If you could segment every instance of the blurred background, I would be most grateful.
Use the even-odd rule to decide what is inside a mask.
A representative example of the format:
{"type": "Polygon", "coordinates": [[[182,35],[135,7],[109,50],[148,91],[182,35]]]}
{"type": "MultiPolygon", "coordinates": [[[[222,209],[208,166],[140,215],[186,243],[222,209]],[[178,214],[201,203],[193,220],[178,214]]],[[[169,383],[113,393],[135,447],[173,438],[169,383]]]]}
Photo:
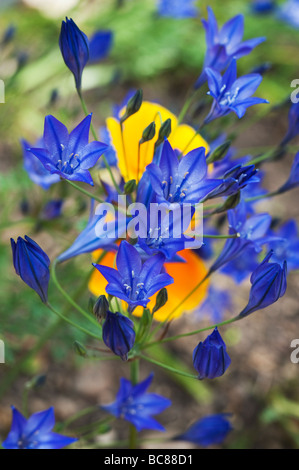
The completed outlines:
{"type": "MultiPolygon", "coordinates": [[[[33,144],[41,136],[45,114],[52,114],[71,128],[83,118],[71,75],[63,62],[58,45],[61,20],[70,16],[89,37],[97,29],[112,30],[113,44],[109,56],[98,64],[89,66],[83,73],[83,89],[95,124],[99,128],[131,89],[142,88],[146,100],[159,102],[177,115],[180,111],[188,92],[201,72],[205,50],[205,37],[200,17],[207,17],[206,6],[212,6],[220,25],[236,14],[242,13],[245,17],[245,39],[266,35],[268,40],[238,62],[239,74],[245,73],[262,64],[267,64],[267,72],[257,95],[270,101],[272,110],[263,116],[264,110],[259,107],[240,122],[233,120],[233,130],[239,135],[234,143],[239,155],[256,155],[280,142],[287,129],[288,98],[292,90],[291,81],[299,77],[299,26],[283,21],[276,13],[253,9],[251,1],[225,0],[197,1],[198,17],[185,19],[160,17],[157,0],[0,0],[0,78],[5,82],[5,103],[0,105],[0,338],[5,341],[6,364],[0,364],[0,441],[5,438],[10,426],[11,415],[10,404],[21,407],[25,383],[36,375],[47,375],[45,384],[29,394],[29,412],[35,412],[53,405],[59,422],[86,407],[112,401],[119,386],[119,377],[128,375],[126,365],[81,358],[73,353],[74,339],[86,344],[92,344],[84,335],[63,324],[57,326],[55,318],[39,301],[36,295],[16,276],[12,264],[9,239],[27,234],[35,239],[52,259],[72,244],[77,234],[83,229],[88,218],[88,200],[71,191],[62,183],[44,191],[30,180],[24,168],[20,139],[24,138],[33,144]],[[50,221],[42,211],[48,200],[64,198],[62,216],[50,221]]],[[[201,383],[179,378],[143,364],[142,379],[153,369],[156,375],[152,390],[172,399],[173,405],[158,418],[166,426],[169,437],[183,431],[187,425],[209,413],[232,412],[234,431],[223,445],[230,448],[299,448],[299,365],[290,361],[290,342],[299,336],[298,307],[298,274],[292,273],[289,277],[287,295],[276,304],[222,331],[233,363],[222,379],[201,383]]],[[[59,274],[67,291],[72,294],[90,270],[90,255],[82,255],[59,267],[59,274]]],[[[260,203],[259,211],[268,211],[276,218],[284,220],[292,217],[299,221],[298,189],[281,197],[260,203]]],[[[165,359],[179,368],[192,370],[192,350],[203,336],[177,341],[164,350],[165,359]]],[[[294,153],[290,153],[284,160],[265,164],[265,188],[272,191],[285,181],[289,173],[294,153]]],[[[248,299],[249,280],[236,289],[232,280],[223,275],[217,275],[216,284],[233,292],[233,305],[224,318],[235,315],[248,299]]],[[[171,325],[173,334],[211,324],[208,314],[184,315],[171,325]]],[[[121,423],[111,430],[98,430],[95,442],[104,446],[124,437],[126,427],[121,423]]],[[[67,310],[66,302],[51,286],[49,294],[67,310]]],[[[90,294],[86,288],[77,299],[86,309],[90,294]]],[[[96,423],[99,413],[87,418],[96,423]]],[[[144,446],[160,447],[159,441],[144,446]]]]}

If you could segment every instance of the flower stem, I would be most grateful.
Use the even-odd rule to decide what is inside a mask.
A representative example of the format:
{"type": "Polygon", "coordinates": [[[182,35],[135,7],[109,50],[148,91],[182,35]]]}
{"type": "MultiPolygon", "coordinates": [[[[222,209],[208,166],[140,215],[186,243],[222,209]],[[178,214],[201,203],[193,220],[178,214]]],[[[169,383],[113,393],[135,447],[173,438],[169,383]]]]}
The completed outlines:
{"type": "MultiPolygon", "coordinates": [[[[131,381],[133,385],[137,385],[137,384],[139,380],[139,360],[133,360],[131,363],[130,367],[130,371],[131,381]]],[[[132,449],[137,449],[138,445],[138,433],[136,427],[132,424],[130,424],[129,439],[129,448],[132,449]]]]}
{"type": "Polygon", "coordinates": [[[85,195],[92,199],[94,199],[100,203],[104,203],[104,200],[103,200],[97,196],[82,188],[80,186],[69,180],[66,180],[68,184],[69,184],[77,190],[84,194],[85,195]]]}
{"type": "Polygon", "coordinates": [[[146,345],[145,345],[144,349],[155,346],[159,344],[168,342],[172,341],[186,337],[192,336],[215,328],[218,327],[233,323],[241,319],[241,318],[242,317],[238,316],[229,320],[203,328],[198,330],[183,334],[178,335],[163,339],[163,340],[153,342],[146,345]]]}
{"type": "Polygon", "coordinates": [[[90,322],[94,325],[95,325],[99,328],[101,328],[99,324],[96,319],[95,319],[88,313],[77,304],[68,294],[62,287],[59,282],[57,278],[56,272],[57,258],[53,263],[52,265],[51,274],[52,279],[55,285],[60,292],[71,305],[83,316],[90,322]]]}
{"type": "Polygon", "coordinates": [[[150,357],[140,354],[139,357],[149,362],[167,370],[176,374],[178,374],[182,376],[197,380],[198,378],[196,375],[190,374],[176,369],[165,364],[155,360],[150,357]]]}
{"type": "MultiPolygon", "coordinates": [[[[112,182],[118,194],[121,194],[121,191],[115,179],[110,166],[105,156],[106,155],[102,155],[102,159],[106,168],[109,173],[112,182]]],[[[77,90],[78,94],[81,104],[83,110],[86,116],[89,114],[84,98],[83,98],[81,90],[77,90]]],[[[98,142],[98,137],[92,122],[90,127],[92,134],[96,142],[97,140],[98,142]]]]}
{"type": "Polygon", "coordinates": [[[92,337],[96,339],[101,341],[101,336],[99,336],[82,327],[66,317],[55,309],[51,304],[47,303],[47,307],[61,319],[69,324],[75,328],[81,331],[87,335],[92,337]]]}

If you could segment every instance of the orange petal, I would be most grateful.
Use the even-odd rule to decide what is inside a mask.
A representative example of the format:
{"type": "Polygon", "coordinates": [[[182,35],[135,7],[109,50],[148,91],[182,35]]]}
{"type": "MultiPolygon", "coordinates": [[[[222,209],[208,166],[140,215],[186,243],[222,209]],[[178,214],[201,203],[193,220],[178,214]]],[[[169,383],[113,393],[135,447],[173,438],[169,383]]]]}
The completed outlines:
{"type": "MultiPolygon", "coordinates": [[[[185,259],[187,263],[165,263],[165,269],[174,279],[174,284],[167,287],[168,295],[168,301],[165,306],[160,309],[154,316],[155,320],[162,321],[169,319],[169,315],[175,310],[171,318],[176,318],[180,316],[184,313],[191,313],[201,302],[205,298],[209,282],[207,281],[181,305],[180,305],[184,299],[196,286],[200,281],[207,274],[207,270],[203,262],[195,253],[190,250],[185,250],[179,253],[181,257],[185,259]]],[[[103,276],[95,269],[89,281],[89,289],[96,297],[105,293],[105,289],[107,282],[103,276]]],[[[115,253],[108,253],[101,264],[106,266],[115,267],[115,253]]],[[[151,310],[156,302],[156,295],[153,295],[148,306],[151,310]]],[[[141,316],[143,311],[143,307],[137,307],[134,311],[134,315],[141,316]]],[[[101,254],[97,251],[97,257],[101,254]]]]}

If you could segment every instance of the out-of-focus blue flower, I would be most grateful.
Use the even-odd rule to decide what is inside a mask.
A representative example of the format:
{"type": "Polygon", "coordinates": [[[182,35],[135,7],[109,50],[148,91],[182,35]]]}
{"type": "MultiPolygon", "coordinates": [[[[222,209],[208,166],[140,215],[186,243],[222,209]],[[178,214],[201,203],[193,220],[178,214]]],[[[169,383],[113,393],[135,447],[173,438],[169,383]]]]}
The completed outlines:
{"type": "Polygon", "coordinates": [[[227,417],[231,415],[227,414],[218,414],[204,417],[195,423],[183,434],[177,437],[176,440],[182,440],[191,442],[205,447],[210,445],[222,443],[228,434],[233,429],[227,417]]]}
{"type": "Polygon", "coordinates": [[[50,275],[49,269],[50,261],[47,255],[35,241],[25,235],[25,240],[18,236],[17,243],[11,238],[11,243],[13,258],[13,262],[16,273],[30,287],[40,296],[42,302],[47,303],[48,293],[48,287],[50,275]]]}
{"type": "Polygon", "coordinates": [[[2,45],[6,45],[12,41],[14,39],[16,32],[17,29],[15,25],[11,24],[4,32],[1,41],[2,45]]]}
{"type": "Polygon", "coordinates": [[[107,310],[105,321],[103,325],[103,340],[107,347],[111,350],[125,362],[128,358],[128,353],[132,348],[135,341],[135,337],[134,324],[132,320],[118,312],[113,313],[107,310]]]}
{"type": "Polygon", "coordinates": [[[226,346],[217,328],[202,342],[197,345],[193,352],[193,365],[198,374],[198,378],[201,380],[207,378],[212,379],[223,375],[231,363],[231,359],[226,351],[226,346]]]}
{"type": "Polygon", "coordinates": [[[116,397],[116,401],[109,405],[101,406],[104,409],[118,418],[122,418],[128,421],[134,425],[138,432],[144,429],[150,429],[160,431],[165,431],[164,427],[151,416],[153,416],[162,412],[171,405],[171,401],[159,395],[145,392],[151,383],[153,378],[153,373],[148,378],[134,386],[130,381],[123,378],[120,381],[120,388],[116,397]]]}
{"type": "Polygon", "coordinates": [[[196,17],[198,14],[198,10],[194,4],[196,0],[159,0],[158,5],[158,12],[160,16],[171,17],[179,19],[184,18],[196,17]]]}
{"type": "MultiPolygon", "coordinates": [[[[44,166],[38,158],[29,151],[27,149],[32,146],[26,140],[22,140],[21,142],[23,150],[24,168],[27,172],[30,179],[36,184],[40,186],[45,190],[48,190],[51,185],[60,181],[60,176],[57,174],[50,174],[48,170],[44,166]]],[[[35,145],[39,147],[43,147],[43,140],[39,139],[35,145]]]]}
{"type": "Polygon", "coordinates": [[[235,194],[249,184],[256,183],[260,181],[260,179],[257,175],[258,171],[254,165],[243,166],[241,165],[236,165],[224,174],[223,181],[220,185],[210,192],[206,198],[207,199],[224,196],[230,196],[235,194]]]}
{"type": "Polygon", "coordinates": [[[127,221],[126,217],[120,217],[116,216],[115,220],[110,221],[102,224],[101,223],[106,220],[106,215],[101,215],[93,214],[94,207],[94,203],[91,204],[90,217],[88,223],[84,230],[78,236],[70,248],[57,257],[58,261],[61,262],[84,253],[89,253],[102,248],[108,251],[116,251],[117,249],[116,240],[124,234],[127,226],[127,221]],[[98,227],[100,223],[101,227],[98,227]]]}
{"type": "Polygon", "coordinates": [[[12,418],[12,427],[6,439],[1,445],[6,449],[60,449],[69,445],[77,441],[78,439],[69,437],[52,432],[55,423],[54,408],[52,407],[44,411],[38,412],[33,414],[27,419],[14,407],[12,406],[13,417],[12,418]]]}
{"type": "Polygon", "coordinates": [[[51,220],[60,217],[63,204],[64,200],[51,200],[46,203],[41,212],[41,219],[46,220],[51,220]]]}
{"type": "Polygon", "coordinates": [[[238,238],[227,239],[220,255],[210,269],[211,272],[215,271],[242,254],[242,256],[247,249],[253,248],[257,253],[261,251],[263,245],[267,243],[271,239],[267,235],[271,222],[271,217],[268,213],[256,214],[248,218],[247,217],[247,209],[246,204],[242,199],[238,206],[234,209],[228,211],[229,231],[229,235],[239,234],[238,238]]]}
{"type": "Polygon", "coordinates": [[[152,163],[145,168],[149,174],[151,183],[157,197],[157,202],[182,203],[196,204],[205,198],[216,186],[220,184],[219,180],[206,179],[207,171],[207,167],[205,153],[205,148],[201,147],[190,152],[179,160],[178,157],[167,140],[165,140],[159,165],[152,163]]]}
{"type": "Polygon", "coordinates": [[[196,317],[208,316],[211,321],[215,323],[220,323],[224,316],[225,311],[232,310],[232,305],[231,296],[228,291],[218,289],[211,285],[205,300],[204,301],[196,312],[196,317]]]}
{"type": "Polygon", "coordinates": [[[250,280],[252,285],[249,296],[249,302],[239,315],[239,317],[245,317],[257,310],[263,309],[274,303],[285,294],[287,285],[286,281],[287,271],[287,264],[284,260],[282,267],[280,263],[268,263],[273,254],[271,250],[254,272],[253,272],[250,280]]]}
{"type": "Polygon", "coordinates": [[[91,120],[91,113],[69,134],[67,128],[59,121],[51,115],[46,116],[45,121],[43,141],[44,141],[44,148],[32,148],[26,149],[34,154],[51,174],[57,174],[65,179],[73,181],[81,181],[93,186],[93,182],[88,169],[92,168],[100,157],[108,147],[106,144],[96,141],[89,143],[89,132],[91,120]]]}
{"type": "MultiPolygon", "coordinates": [[[[203,245],[199,248],[194,250],[201,259],[206,260],[210,259],[212,258],[214,254],[214,250],[213,246],[216,241],[217,243],[217,239],[213,238],[205,237],[202,239],[204,240],[203,245]]],[[[220,235],[219,230],[211,226],[207,225],[206,218],[203,223],[203,234],[206,235],[220,235]]]]}
{"type": "Polygon", "coordinates": [[[288,116],[288,120],[289,124],[287,133],[283,140],[281,144],[283,146],[287,145],[292,139],[299,135],[299,103],[293,103],[290,108],[288,116]]]}
{"type": "MultiPolygon", "coordinates": [[[[107,161],[110,166],[116,166],[117,164],[117,158],[116,153],[112,145],[110,134],[106,127],[101,127],[99,131],[99,134],[100,140],[108,146],[106,151],[105,152],[105,156],[107,161]]],[[[99,160],[98,164],[100,168],[106,167],[105,166],[102,160],[99,160]]]]}
{"type": "Polygon", "coordinates": [[[73,73],[77,90],[81,90],[81,83],[83,70],[89,59],[89,42],[87,36],[81,31],[73,20],[66,18],[66,21],[62,21],[61,32],[60,31],[59,43],[60,49],[65,63],[72,73],[73,73]]]}
{"type": "Polygon", "coordinates": [[[205,123],[209,123],[213,120],[233,112],[237,115],[239,119],[243,117],[248,107],[258,104],[265,103],[270,103],[266,100],[261,98],[252,97],[262,81],[262,76],[259,74],[250,74],[237,78],[237,68],[236,59],[233,59],[223,76],[217,71],[210,68],[205,69],[208,78],[209,92],[208,92],[214,99],[213,105],[209,114],[205,119],[205,123]]]}
{"type": "Polygon", "coordinates": [[[95,63],[105,58],[109,53],[111,49],[113,41],[113,35],[112,31],[99,30],[95,32],[89,40],[89,63],[95,63]]]}
{"type": "Polygon", "coordinates": [[[206,31],[206,36],[207,50],[204,63],[203,71],[195,84],[195,88],[199,88],[207,79],[206,70],[204,70],[208,67],[219,73],[228,67],[233,58],[238,59],[250,53],[254,48],[265,40],[265,37],[256,38],[242,42],[244,31],[244,19],[243,15],[237,15],[224,24],[220,31],[218,29],[217,21],[211,7],[208,7],[208,22],[205,19],[201,20],[206,31]]]}
{"type": "Polygon", "coordinates": [[[272,13],[276,7],[275,2],[274,0],[252,0],[251,9],[254,13],[261,14],[265,14],[272,13]]]}
{"type": "Polygon", "coordinates": [[[299,28],[299,0],[288,0],[280,6],[277,10],[277,14],[278,18],[296,28],[299,28]]]}
{"type": "Polygon", "coordinates": [[[291,169],[289,177],[287,181],[282,186],[278,191],[278,193],[282,193],[297,187],[299,186],[299,151],[295,156],[291,169]]]}
{"type": "Polygon", "coordinates": [[[281,227],[275,234],[279,239],[271,241],[270,240],[269,247],[273,250],[272,261],[282,265],[285,260],[287,264],[288,271],[295,270],[299,269],[299,246],[298,229],[295,220],[290,220],[281,226],[281,227]]]}
{"type": "Polygon", "coordinates": [[[150,297],[158,291],[169,284],[173,283],[173,278],[166,273],[161,273],[165,259],[164,255],[159,254],[147,259],[142,265],[141,256],[136,248],[125,241],[122,241],[119,248],[116,259],[117,270],[109,267],[93,264],[108,282],[106,289],[107,293],[121,299],[126,301],[129,305],[131,313],[136,306],[140,305],[146,307],[150,297]]]}
{"type": "Polygon", "coordinates": [[[258,254],[254,247],[247,246],[242,252],[240,256],[235,257],[221,268],[221,272],[229,276],[238,284],[242,283],[258,266],[258,254]]]}

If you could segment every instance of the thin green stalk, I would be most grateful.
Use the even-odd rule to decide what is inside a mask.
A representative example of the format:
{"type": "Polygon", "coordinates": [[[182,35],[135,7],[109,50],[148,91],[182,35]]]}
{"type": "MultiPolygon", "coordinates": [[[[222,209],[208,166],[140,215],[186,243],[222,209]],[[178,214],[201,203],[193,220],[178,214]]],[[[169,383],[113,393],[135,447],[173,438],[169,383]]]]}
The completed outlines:
{"type": "Polygon", "coordinates": [[[100,325],[99,324],[96,319],[95,319],[87,312],[78,305],[61,286],[57,278],[56,272],[57,258],[52,264],[51,272],[51,276],[54,283],[57,288],[69,303],[83,316],[91,323],[101,329],[100,325]]]}
{"type": "Polygon", "coordinates": [[[160,329],[162,327],[170,320],[173,315],[177,310],[180,307],[200,288],[209,277],[211,274],[211,272],[208,272],[206,276],[196,285],[178,305],[174,308],[163,322],[159,323],[159,324],[153,331],[149,337],[153,337],[160,329]]]}
{"type": "MultiPolygon", "coordinates": [[[[106,168],[109,173],[112,182],[118,194],[121,194],[121,191],[115,179],[110,166],[105,156],[106,155],[102,155],[102,159],[106,168]]],[[[83,98],[81,90],[77,90],[78,94],[81,104],[83,110],[86,116],[89,114],[84,98],[83,98]]],[[[96,142],[97,140],[98,142],[98,137],[95,129],[92,122],[91,122],[91,126],[90,126],[92,134],[96,142]]]]}
{"type": "Polygon", "coordinates": [[[139,357],[147,361],[169,371],[182,376],[198,380],[198,376],[181,371],[166,365],[147,356],[140,354],[139,357]]]}
{"type": "MultiPolygon", "coordinates": [[[[36,354],[41,350],[44,345],[56,332],[60,328],[64,321],[60,318],[56,318],[53,323],[49,325],[34,346],[24,355],[20,358],[10,370],[6,373],[5,377],[2,381],[0,387],[0,399],[2,398],[16,378],[27,362],[36,354]]],[[[74,299],[75,300],[79,299],[86,290],[86,283],[87,283],[92,271],[90,271],[83,280],[81,285],[75,294],[74,299]]],[[[70,312],[72,308],[72,304],[67,304],[63,312],[65,317],[70,312]]],[[[98,260],[99,263],[102,258],[103,259],[107,252],[103,252],[101,256],[98,260]]]]}
{"type": "Polygon", "coordinates": [[[55,309],[51,304],[47,303],[47,307],[60,318],[75,328],[81,331],[87,335],[92,337],[98,340],[101,340],[101,336],[99,336],[82,327],[66,317],[55,309]]]}
{"type": "Polygon", "coordinates": [[[69,180],[66,180],[68,184],[69,184],[77,190],[79,191],[85,195],[92,199],[94,199],[100,203],[104,203],[105,201],[92,193],[80,187],[80,186],[69,180]]]}
{"type": "MultiPolygon", "coordinates": [[[[130,365],[130,369],[131,381],[133,385],[137,385],[137,384],[139,380],[139,360],[133,360],[130,365]]],[[[132,449],[137,449],[138,445],[138,433],[136,427],[132,424],[130,424],[129,437],[129,448],[132,449]]]]}
{"type": "Polygon", "coordinates": [[[143,349],[147,349],[147,348],[151,347],[176,340],[179,339],[195,335],[215,328],[218,327],[233,323],[241,319],[242,318],[238,316],[229,320],[203,328],[198,330],[187,333],[165,338],[159,341],[156,341],[146,344],[143,349]]]}

